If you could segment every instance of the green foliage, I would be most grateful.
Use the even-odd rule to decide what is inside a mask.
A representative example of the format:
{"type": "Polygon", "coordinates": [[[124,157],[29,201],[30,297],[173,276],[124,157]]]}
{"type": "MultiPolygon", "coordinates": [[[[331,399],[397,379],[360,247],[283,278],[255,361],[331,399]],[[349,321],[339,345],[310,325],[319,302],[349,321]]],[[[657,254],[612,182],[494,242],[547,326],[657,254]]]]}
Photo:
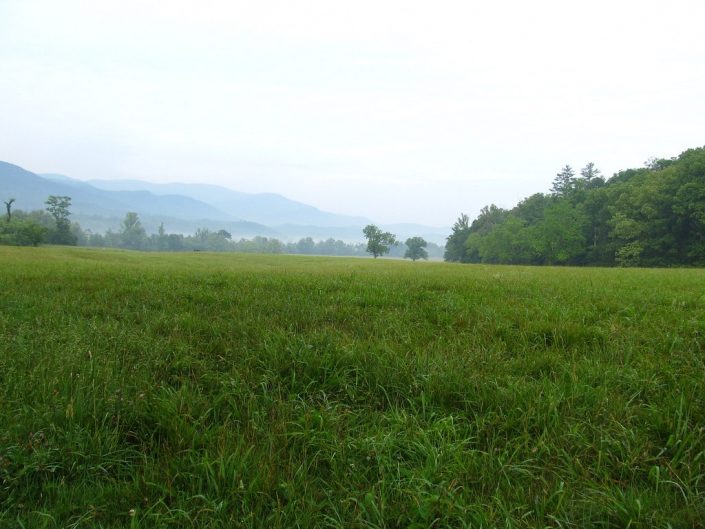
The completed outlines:
{"type": "Polygon", "coordinates": [[[366,245],[362,243],[352,244],[348,244],[341,240],[337,240],[330,238],[323,240],[315,241],[310,237],[300,239],[297,243],[288,243],[283,249],[284,253],[311,255],[327,255],[350,256],[364,256],[366,253],[366,245]]]}
{"type": "Polygon", "coordinates": [[[536,194],[526,199],[507,213],[493,206],[484,209],[471,225],[462,216],[449,238],[446,260],[454,261],[497,263],[618,265],[625,266],[705,266],[705,148],[687,150],[676,159],[650,159],[646,168],[621,171],[605,182],[593,163],[586,164],[577,179],[571,167],[567,164],[554,180],[551,195],[536,194]],[[464,252],[458,251],[456,242],[464,234],[464,252]]]}
{"type": "Polygon", "coordinates": [[[604,180],[601,175],[601,172],[596,166],[593,162],[589,162],[585,167],[581,169],[580,174],[583,181],[585,187],[589,188],[593,187],[597,187],[604,184],[604,180]]]}
{"type": "Polygon", "coordinates": [[[374,225],[370,224],[363,229],[363,233],[367,241],[366,251],[372,255],[375,258],[389,253],[390,247],[397,244],[395,236],[388,232],[382,232],[381,229],[374,225]]]}
{"type": "Polygon", "coordinates": [[[472,232],[466,243],[469,255],[477,256],[478,261],[489,263],[520,263],[531,262],[534,251],[530,230],[523,221],[515,217],[511,217],[486,232],[484,237],[481,231],[472,232]]]}
{"type": "MultiPolygon", "coordinates": [[[[91,233],[81,233],[81,244],[88,246],[139,249],[149,251],[204,251],[258,253],[283,253],[319,255],[360,256],[366,255],[365,244],[352,244],[330,238],[325,240],[315,241],[309,237],[296,242],[284,243],[278,239],[259,236],[249,239],[242,238],[234,242],[230,233],[225,230],[211,231],[205,228],[200,228],[192,235],[168,233],[162,223],[156,234],[147,235],[139,228],[136,235],[125,238],[125,223],[118,234],[108,230],[105,234],[91,233]]],[[[139,222],[139,218],[130,216],[128,233],[132,233],[135,226],[134,222],[139,222]]],[[[439,255],[439,248],[435,245],[434,251],[439,255]]]]}
{"type": "Polygon", "coordinates": [[[49,231],[47,236],[48,242],[53,244],[70,245],[77,245],[77,237],[71,230],[70,213],[69,208],[71,204],[71,198],[67,196],[62,196],[50,195],[45,203],[47,205],[46,209],[54,219],[55,224],[49,231]]]}
{"type": "Polygon", "coordinates": [[[551,190],[553,194],[560,196],[567,196],[575,189],[575,173],[570,165],[566,165],[556,176],[553,182],[551,190]]]}
{"type": "Polygon", "coordinates": [[[467,262],[466,257],[466,243],[467,239],[470,234],[470,229],[469,218],[466,214],[462,213],[453,226],[451,235],[447,238],[445,247],[444,260],[452,262],[467,262]]]}
{"type": "Polygon", "coordinates": [[[639,266],[641,263],[641,256],[645,250],[639,242],[633,241],[627,243],[619,248],[616,252],[615,259],[616,263],[621,266],[639,266]]]}
{"type": "Polygon", "coordinates": [[[537,224],[537,232],[536,247],[547,264],[578,264],[585,248],[585,239],[584,235],[587,219],[580,208],[575,207],[565,200],[559,200],[546,207],[543,220],[537,224]]]}
{"type": "Polygon", "coordinates": [[[404,256],[404,258],[412,259],[413,262],[419,259],[428,259],[428,252],[426,251],[427,243],[422,237],[412,237],[405,240],[406,250],[404,256]]]}
{"type": "Polygon", "coordinates": [[[702,271],[455,266],[432,262],[422,267],[404,261],[200,253],[162,254],[76,248],[5,248],[0,248],[0,482],[0,527],[205,527],[331,527],[390,528],[701,527],[704,516],[705,436],[705,379],[702,375],[704,320],[702,271]]]}
{"type": "Polygon", "coordinates": [[[247,253],[257,253],[274,254],[283,253],[284,246],[282,242],[277,239],[257,236],[250,240],[242,239],[232,245],[232,249],[235,251],[247,253]]]}
{"type": "Polygon", "coordinates": [[[121,229],[119,235],[121,239],[121,247],[132,249],[141,249],[145,245],[146,239],[146,231],[142,226],[137,213],[133,212],[128,212],[122,222],[121,229]]]}
{"type": "MultiPolygon", "coordinates": [[[[216,232],[212,232],[206,228],[202,228],[197,230],[193,237],[189,238],[194,250],[195,249],[201,251],[227,251],[232,249],[232,245],[230,241],[231,237],[230,233],[225,230],[220,230],[216,232]]],[[[266,252],[269,253],[277,253],[275,252],[266,252]]]]}
{"type": "Polygon", "coordinates": [[[8,222],[0,222],[0,244],[23,246],[37,246],[44,241],[47,231],[46,229],[37,223],[30,220],[14,219],[8,222]]]}
{"type": "Polygon", "coordinates": [[[6,217],[0,223],[0,244],[5,245],[28,246],[37,246],[44,241],[48,230],[31,215],[27,214],[21,210],[12,211],[12,205],[16,202],[14,198],[4,202],[6,207],[6,217]]]}

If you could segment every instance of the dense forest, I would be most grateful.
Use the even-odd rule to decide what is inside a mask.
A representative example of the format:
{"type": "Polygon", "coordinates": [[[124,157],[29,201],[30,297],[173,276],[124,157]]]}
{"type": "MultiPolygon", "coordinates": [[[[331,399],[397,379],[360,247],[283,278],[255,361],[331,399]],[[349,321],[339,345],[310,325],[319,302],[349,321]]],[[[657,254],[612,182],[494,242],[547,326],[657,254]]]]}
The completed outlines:
{"type": "Polygon", "coordinates": [[[508,211],[493,205],[484,208],[473,222],[463,213],[456,222],[446,244],[445,260],[469,263],[484,263],[623,266],[705,266],[705,148],[689,149],[674,159],[650,159],[643,168],[623,170],[606,180],[592,162],[588,164],[577,174],[568,164],[556,175],[550,194],[538,193],[525,199],[508,211]]]}

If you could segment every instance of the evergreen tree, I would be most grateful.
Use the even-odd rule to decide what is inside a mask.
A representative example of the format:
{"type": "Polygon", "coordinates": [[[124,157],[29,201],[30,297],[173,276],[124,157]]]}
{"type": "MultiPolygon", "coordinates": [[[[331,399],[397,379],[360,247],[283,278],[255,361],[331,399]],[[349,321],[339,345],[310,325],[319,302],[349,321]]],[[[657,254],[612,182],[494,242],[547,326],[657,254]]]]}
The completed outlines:
{"type": "Polygon", "coordinates": [[[575,183],[575,173],[570,165],[565,165],[563,169],[556,175],[551,188],[551,192],[555,195],[562,196],[566,196],[574,189],[575,183]]]}
{"type": "Polygon", "coordinates": [[[589,162],[585,167],[581,169],[580,173],[582,178],[586,180],[589,184],[594,178],[601,178],[601,171],[597,168],[593,162],[589,162]]]}

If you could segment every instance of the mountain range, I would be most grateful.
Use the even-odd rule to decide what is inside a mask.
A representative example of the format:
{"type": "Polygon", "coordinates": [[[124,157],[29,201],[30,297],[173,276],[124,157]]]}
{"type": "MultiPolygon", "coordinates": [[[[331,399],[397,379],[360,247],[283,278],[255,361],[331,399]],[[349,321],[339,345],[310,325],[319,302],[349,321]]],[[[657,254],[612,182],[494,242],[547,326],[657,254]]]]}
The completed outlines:
{"type": "MultiPolygon", "coordinates": [[[[48,195],[63,195],[71,197],[72,220],[79,222],[83,228],[96,232],[117,231],[127,211],[137,212],[147,232],[155,232],[162,222],[167,232],[192,233],[198,228],[225,229],[231,232],[234,238],[260,236],[275,237],[285,240],[294,240],[309,236],[315,239],[326,239],[330,237],[347,241],[361,241],[363,227],[373,221],[364,217],[336,214],[272,193],[244,193],[217,185],[180,183],[160,184],[137,180],[79,180],[56,173],[37,174],[12,164],[0,161],[0,200],[15,198],[14,208],[26,210],[43,209],[48,195]]],[[[409,224],[380,226],[397,234],[399,239],[417,235],[438,243],[443,243],[451,228],[409,224]]]]}

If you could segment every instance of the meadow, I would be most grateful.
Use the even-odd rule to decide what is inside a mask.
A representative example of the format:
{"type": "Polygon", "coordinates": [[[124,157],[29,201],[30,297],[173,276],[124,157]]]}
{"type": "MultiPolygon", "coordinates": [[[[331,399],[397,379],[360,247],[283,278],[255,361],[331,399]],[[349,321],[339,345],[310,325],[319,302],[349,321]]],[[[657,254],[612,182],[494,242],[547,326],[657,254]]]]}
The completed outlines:
{"type": "Polygon", "coordinates": [[[705,525],[705,271],[696,269],[603,269],[468,265],[346,258],[193,253],[167,254],[55,247],[23,248],[0,247],[0,527],[38,528],[231,528],[497,528],[693,528],[705,525]]]}

